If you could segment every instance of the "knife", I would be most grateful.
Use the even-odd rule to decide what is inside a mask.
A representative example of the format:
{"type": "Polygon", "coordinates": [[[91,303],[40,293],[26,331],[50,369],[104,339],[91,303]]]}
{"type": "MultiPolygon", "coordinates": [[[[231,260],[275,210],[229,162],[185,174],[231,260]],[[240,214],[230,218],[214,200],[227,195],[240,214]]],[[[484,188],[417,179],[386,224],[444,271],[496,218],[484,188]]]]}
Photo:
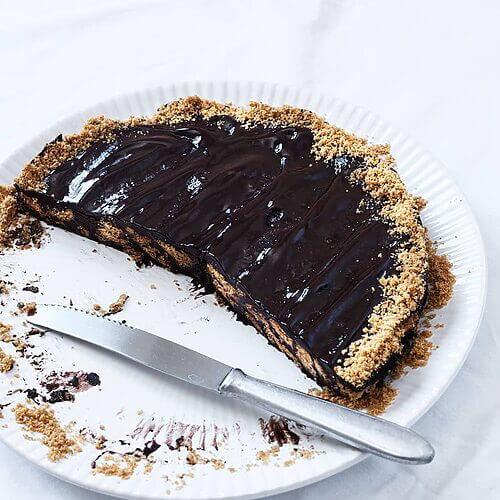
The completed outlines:
{"type": "Polygon", "coordinates": [[[66,306],[39,304],[35,315],[27,319],[32,325],[55,331],[107,349],[163,373],[216,392],[221,395],[234,398],[318,430],[327,435],[363,451],[388,459],[409,464],[422,464],[431,462],[435,454],[432,446],[421,436],[409,429],[386,420],[353,410],[313,396],[247,375],[242,371],[163,338],[109,319],[66,306]]]}

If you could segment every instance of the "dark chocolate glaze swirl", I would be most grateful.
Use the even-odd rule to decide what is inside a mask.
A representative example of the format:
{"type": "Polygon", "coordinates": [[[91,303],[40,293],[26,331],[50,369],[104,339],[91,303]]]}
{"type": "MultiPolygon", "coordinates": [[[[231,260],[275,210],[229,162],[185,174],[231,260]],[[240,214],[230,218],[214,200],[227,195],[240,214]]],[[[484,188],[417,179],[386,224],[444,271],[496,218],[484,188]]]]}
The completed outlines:
{"type": "Polygon", "coordinates": [[[378,215],[378,206],[362,189],[347,180],[354,169],[363,167],[362,159],[339,157],[327,163],[311,156],[312,132],[302,128],[245,128],[232,118],[223,116],[207,120],[200,119],[177,126],[155,125],[134,127],[119,131],[114,141],[107,144],[99,142],[75,158],[64,163],[48,176],[45,197],[60,206],[74,209],[77,223],[92,231],[96,219],[111,218],[117,225],[131,226],[138,231],[164,240],[196,257],[200,262],[211,263],[233,284],[244,290],[260,309],[283,325],[288,333],[331,369],[351,342],[359,338],[375,305],[381,301],[380,276],[395,273],[394,248],[401,243],[389,234],[389,227],[378,215]]]}

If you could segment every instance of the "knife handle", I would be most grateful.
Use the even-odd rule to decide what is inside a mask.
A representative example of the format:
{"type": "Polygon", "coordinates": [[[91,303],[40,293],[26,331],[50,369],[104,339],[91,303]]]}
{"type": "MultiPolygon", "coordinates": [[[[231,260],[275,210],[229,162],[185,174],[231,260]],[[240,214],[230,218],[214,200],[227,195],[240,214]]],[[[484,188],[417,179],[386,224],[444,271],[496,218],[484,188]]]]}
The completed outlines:
{"type": "Polygon", "coordinates": [[[325,434],[359,449],[387,459],[410,464],[420,464],[429,463],[434,458],[434,449],[425,439],[410,429],[371,415],[344,407],[310,395],[249,376],[239,369],[233,369],[219,386],[219,393],[238,399],[289,419],[320,430],[325,434]]]}

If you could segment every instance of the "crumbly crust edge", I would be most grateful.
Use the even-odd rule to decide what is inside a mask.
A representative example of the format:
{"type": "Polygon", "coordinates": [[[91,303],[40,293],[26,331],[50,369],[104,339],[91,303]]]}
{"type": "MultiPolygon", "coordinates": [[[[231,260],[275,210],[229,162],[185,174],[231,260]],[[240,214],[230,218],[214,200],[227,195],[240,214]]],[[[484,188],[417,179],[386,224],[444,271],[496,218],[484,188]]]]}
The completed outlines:
{"type": "Polygon", "coordinates": [[[362,338],[350,345],[342,362],[334,368],[337,375],[356,387],[362,387],[374,371],[385,363],[395,353],[400,353],[402,349],[401,340],[405,333],[404,323],[418,308],[425,294],[426,286],[425,278],[428,267],[428,255],[425,230],[419,221],[419,213],[422,207],[422,200],[410,194],[394,169],[395,163],[388,145],[374,145],[327,122],[315,113],[287,105],[276,107],[257,102],[250,102],[248,106],[242,107],[202,99],[196,95],[165,104],[151,117],[133,117],[123,121],[114,120],[101,116],[89,119],[79,133],[68,135],[59,141],[48,144],[41,153],[25,166],[15,183],[23,190],[39,191],[44,189],[44,178],[65,161],[86,149],[96,141],[112,141],[119,129],[137,125],[174,124],[193,120],[201,116],[207,119],[219,115],[231,115],[249,129],[257,123],[268,127],[285,126],[309,127],[313,134],[312,153],[320,160],[330,160],[337,156],[348,155],[364,158],[365,166],[352,173],[351,181],[358,184],[382,205],[381,215],[390,224],[392,233],[407,238],[410,244],[406,249],[399,248],[395,254],[399,273],[379,279],[384,299],[373,310],[362,338]]]}

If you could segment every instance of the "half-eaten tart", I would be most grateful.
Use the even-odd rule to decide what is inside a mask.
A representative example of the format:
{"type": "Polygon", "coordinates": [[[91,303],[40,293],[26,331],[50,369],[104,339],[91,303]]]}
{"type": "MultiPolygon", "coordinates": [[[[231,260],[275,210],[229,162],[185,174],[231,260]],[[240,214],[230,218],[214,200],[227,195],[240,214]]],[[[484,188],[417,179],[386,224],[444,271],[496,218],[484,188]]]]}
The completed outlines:
{"type": "Polygon", "coordinates": [[[396,171],[388,146],[373,145],[330,124],[311,112],[287,106],[277,108],[254,102],[243,108],[190,97],[163,106],[153,117],[118,121],[99,116],[88,121],[80,133],[55,139],[25,167],[15,183],[21,206],[42,220],[122,250],[138,259],[147,258],[159,265],[213,285],[220,296],[274,345],[321,385],[341,394],[361,395],[384,378],[409,344],[426,299],[428,259],[425,232],[419,217],[419,200],[408,193],[396,171]]]}

